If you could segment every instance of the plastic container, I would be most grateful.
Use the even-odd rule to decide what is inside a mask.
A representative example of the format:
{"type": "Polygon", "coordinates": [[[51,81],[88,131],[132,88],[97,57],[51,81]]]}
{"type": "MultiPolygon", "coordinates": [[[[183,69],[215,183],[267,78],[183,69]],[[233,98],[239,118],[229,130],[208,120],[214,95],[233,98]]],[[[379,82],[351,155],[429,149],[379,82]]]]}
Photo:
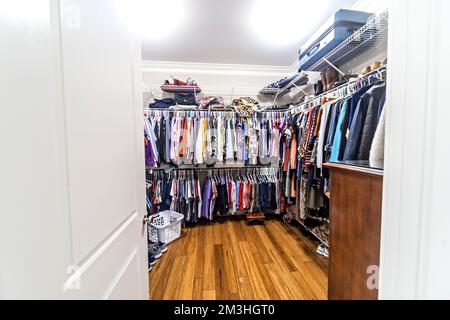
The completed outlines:
{"type": "MultiPolygon", "coordinates": [[[[320,71],[320,68],[315,68],[310,70],[310,68],[327,54],[334,49],[355,32],[365,25],[370,18],[374,15],[371,13],[341,9],[332,16],[305,45],[300,51],[299,62],[299,69],[305,71],[320,71]]],[[[349,46],[348,50],[353,49],[349,46]]]]}
{"type": "Polygon", "coordinates": [[[148,228],[148,232],[149,240],[154,243],[159,241],[166,244],[170,243],[177,239],[181,237],[182,222],[184,218],[182,214],[172,211],[164,211],[157,214],[150,216],[149,221],[148,228]]]}

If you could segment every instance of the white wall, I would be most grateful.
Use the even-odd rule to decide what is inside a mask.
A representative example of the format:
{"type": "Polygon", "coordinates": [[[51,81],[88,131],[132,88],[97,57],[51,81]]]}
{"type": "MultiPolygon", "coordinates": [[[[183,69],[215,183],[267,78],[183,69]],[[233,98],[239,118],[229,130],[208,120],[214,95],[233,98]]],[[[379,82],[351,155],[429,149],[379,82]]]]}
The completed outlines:
{"type": "Polygon", "coordinates": [[[151,87],[153,93],[156,98],[161,98],[162,94],[160,87],[164,82],[164,80],[169,79],[171,75],[178,79],[184,81],[189,77],[193,78],[201,87],[204,95],[221,95],[228,103],[231,97],[249,96],[255,98],[259,91],[267,85],[284,77],[291,75],[295,70],[288,66],[284,67],[278,66],[238,65],[195,63],[171,62],[143,61],[143,81],[147,86],[151,87]]]}
{"type": "Polygon", "coordinates": [[[390,7],[391,3],[392,0],[359,0],[352,8],[353,10],[357,10],[376,13],[379,13],[390,7]]]}

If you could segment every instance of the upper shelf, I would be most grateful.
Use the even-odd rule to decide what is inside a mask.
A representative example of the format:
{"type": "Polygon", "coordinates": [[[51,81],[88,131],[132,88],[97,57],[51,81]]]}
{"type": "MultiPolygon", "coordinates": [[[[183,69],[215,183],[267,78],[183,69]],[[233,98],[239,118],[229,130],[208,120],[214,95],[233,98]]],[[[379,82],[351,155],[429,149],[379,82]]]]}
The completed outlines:
{"type": "MultiPolygon", "coordinates": [[[[332,64],[335,66],[341,66],[360,55],[375,45],[379,46],[387,43],[388,26],[389,14],[389,10],[385,10],[373,18],[365,25],[360,29],[356,31],[348,38],[322,58],[307,70],[304,71],[312,71],[319,72],[324,70],[332,64]]],[[[280,97],[290,92],[294,88],[302,87],[295,84],[305,76],[305,72],[300,72],[289,84],[282,88],[265,88],[260,92],[269,95],[275,95],[274,102],[280,97]]]]}
{"type": "Polygon", "coordinates": [[[340,66],[363,53],[374,45],[379,45],[387,43],[387,36],[389,15],[389,11],[387,9],[372,19],[364,26],[360,29],[356,31],[348,38],[316,63],[306,71],[322,71],[331,65],[329,63],[340,66]]]}
{"type": "Polygon", "coordinates": [[[260,91],[260,95],[261,94],[271,95],[269,94],[280,96],[284,95],[290,92],[291,90],[292,89],[297,87],[306,85],[308,82],[308,76],[305,72],[301,72],[292,78],[292,80],[282,88],[265,88],[260,91]]]}

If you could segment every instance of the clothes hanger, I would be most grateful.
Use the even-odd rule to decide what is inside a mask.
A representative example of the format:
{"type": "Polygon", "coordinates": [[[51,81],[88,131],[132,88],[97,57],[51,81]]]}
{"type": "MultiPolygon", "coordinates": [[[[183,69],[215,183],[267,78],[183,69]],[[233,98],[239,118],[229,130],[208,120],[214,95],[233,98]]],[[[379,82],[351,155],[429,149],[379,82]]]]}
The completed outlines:
{"type": "Polygon", "coordinates": [[[258,182],[257,171],[258,170],[254,169],[253,174],[253,179],[255,184],[259,183],[258,182]]]}
{"type": "Polygon", "coordinates": [[[377,71],[377,75],[376,75],[379,81],[383,81],[383,76],[382,72],[378,69],[377,71]]]}
{"type": "Polygon", "coordinates": [[[217,177],[220,184],[224,184],[225,183],[222,175],[221,171],[220,169],[217,173],[218,176],[217,177]]]}

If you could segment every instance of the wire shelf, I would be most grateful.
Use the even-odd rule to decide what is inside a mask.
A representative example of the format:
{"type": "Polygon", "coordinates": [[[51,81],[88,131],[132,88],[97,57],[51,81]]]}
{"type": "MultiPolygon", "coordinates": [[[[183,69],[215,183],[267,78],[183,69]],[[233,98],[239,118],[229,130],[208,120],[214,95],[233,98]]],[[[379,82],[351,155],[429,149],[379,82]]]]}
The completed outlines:
{"type": "Polygon", "coordinates": [[[296,88],[297,87],[306,85],[308,82],[308,75],[303,72],[297,74],[294,79],[290,81],[287,85],[282,88],[266,88],[262,89],[260,93],[267,94],[274,94],[283,95],[287,93],[292,89],[296,88]]]}
{"type": "Polygon", "coordinates": [[[202,91],[201,90],[199,87],[189,86],[168,85],[167,85],[163,85],[160,87],[162,91],[164,91],[168,93],[191,93],[198,94],[202,91]],[[172,91],[167,91],[170,90],[172,91]]]}
{"type": "Polygon", "coordinates": [[[308,75],[303,72],[300,72],[300,73],[296,75],[294,79],[285,86],[282,88],[265,88],[261,90],[259,94],[268,96],[272,95],[275,96],[274,100],[274,104],[276,103],[277,99],[282,97],[291,92],[291,90],[294,90],[308,85],[309,79],[308,80],[308,75]]]}
{"type": "MultiPolygon", "coordinates": [[[[257,98],[259,90],[260,89],[256,87],[232,86],[205,86],[199,87],[196,91],[192,88],[185,88],[184,92],[175,92],[176,90],[169,92],[161,89],[161,85],[145,83],[144,93],[148,93],[153,99],[160,99],[171,96],[177,93],[196,93],[199,98],[205,96],[219,96],[225,98],[230,98],[230,99],[238,97],[248,97],[257,98]]],[[[166,85],[165,88],[170,88],[177,89],[184,88],[179,86],[170,86],[166,85]]]]}
{"type": "Polygon", "coordinates": [[[389,10],[385,10],[385,11],[376,16],[360,29],[354,32],[351,36],[309,68],[308,71],[322,71],[328,67],[330,62],[335,65],[341,65],[360,55],[370,48],[375,45],[382,45],[387,43],[388,26],[389,16],[389,10]]]}

